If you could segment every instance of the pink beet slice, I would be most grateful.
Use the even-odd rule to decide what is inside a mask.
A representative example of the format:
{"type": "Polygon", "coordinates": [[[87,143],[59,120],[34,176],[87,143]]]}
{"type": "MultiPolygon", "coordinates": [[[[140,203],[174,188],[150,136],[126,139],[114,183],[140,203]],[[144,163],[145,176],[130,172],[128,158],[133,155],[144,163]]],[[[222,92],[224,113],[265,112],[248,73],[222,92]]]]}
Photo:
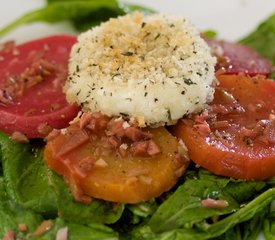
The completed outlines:
{"type": "Polygon", "coordinates": [[[266,75],[270,74],[272,67],[271,63],[269,61],[262,57],[256,52],[252,49],[240,44],[227,42],[228,41],[208,39],[207,42],[211,48],[213,55],[217,57],[217,61],[216,70],[222,69],[228,74],[235,74],[244,73],[251,76],[258,75],[256,74],[266,75]]]}

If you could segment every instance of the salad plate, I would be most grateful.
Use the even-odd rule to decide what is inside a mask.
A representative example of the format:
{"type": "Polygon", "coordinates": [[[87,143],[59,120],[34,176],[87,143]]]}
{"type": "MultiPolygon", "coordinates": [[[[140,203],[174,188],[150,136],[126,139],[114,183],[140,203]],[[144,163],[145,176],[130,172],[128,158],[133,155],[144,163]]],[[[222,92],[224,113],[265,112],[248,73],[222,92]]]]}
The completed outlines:
{"type": "MultiPolygon", "coordinates": [[[[54,174],[50,173],[48,169],[43,165],[39,170],[49,178],[47,181],[51,182],[56,188],[54,193],[46,193],[41,190],[42,197],[40,198],[34,193],[30,189],[27,182],[33,179],[43,186],[42,180],[37,176],[31,175],[28,180],[28,173],[26,173],[26,184],[24,181],[25,173],[20,171],[26,166],[21,166],[22,163],[18,162],[19,158],[25,159],[25,157],[29,158],[31,162],[27,162],[28,170],[35,166],[32,162],[34,158],[39,157],[39,153],[31,154],[24,147],[15,145],[14,152],[7,152],[7,158],[14,159],[16,171],[11,167],[6,177],[1,176],[2,168],[3,163],[3,169],[8,165],[3,161],[0,165],[0,202],[1,200],[1,188],[3,184],[2,178],[8,182],[13,189],[8,191],[8,195],[14,197],[25,209],[39,212],[39,216],[30,214],[28,221],[35,225],[39,219],[45,223],[53,214],[56,218],[50,223],[46,223],[56,232],[48,234],[46,239],[54,239],[55,235],[61,234],[59,230],[66,231],[67,226],[71,227],[73,234],[73,239],[77,239],[79,233],[85,240],[85,234],[90,232],[95,233],[96,239],[117,239],[116,230],[122,234],[127,231],[128,224],[117,223],[118,219],[122,216],[127,220],[132,221],[133,225],[141,223],[137,230],[133,229],[133,235],[138,239],[143,239],[144,235],[149,240],[151,235],[156,240],[160,239],[177,240],[183,239],[177,236],[189,236],[189,229],[191,233],[194,226],[201,230],[208,227],[208,218],[203,219],[201,222],[190,222],[184,226],[186,232],[182,233],[180,228],[178,232],[172,228],[173,224],[177,224],[181,226],[179,222],[184,221],[184,217],[178,217],[176,207],[180,195],[189,204],[191,209],[195,208],[192,204],[190,199],[186,200],[184,191],[188,191],[192,192],[192,187],[194,190],[193,179],[195,182],[197,176],[210,183],[212,188],[233,184],[228,192],[217,192],[213,191],[214,200],[216,194],[220,194],[224,197],[228,197],[228,193],[237,198],[235,199],[229,198],[232,204],[231,212],[224,212],[230,216],[223,218],[225,224],[228,218],[228,225],[235,227],[234,221],[242,220],[234,231],[220,234],[230,240],[231,236],[235,237],[239,236],[239,240],[251,240],[244,235],[252,236],[254,240],[264,240],[262,229],[257,229],[257,224],[261,226],[264,221],[264,213],[259,210],[259,214],[253,218],[248,217],[253,215],[253,209],[255,208],[266,200],[270,203],[272,199],[275,199],[271,194],[274,189],[274,179],[269,182],[256,182],[252,181],[245,185],[243,181],[221,178],[203,170],[201,172],[197,171],[197,165],[193,164],[191,169],[184,180],[188,179],[188,186],[179,187],[178,190],[173,189],[173,196],[169,199],[175,206],[170,208],[165,202],[171,193],[165,194],[163,199],[134,205],[124,206],[114,206],[111,204],[95,200],[94,204],[86,210],[84,205],[73,202],[64,182],[54,174]],[[19,186],[25,186],[29,195],[18,191],[17,186],[13,185],[12,179],[17,173],[23,178],[23,182],[18,181],[19,186]],[[86,224],[86,216],[90,221],[90,214],[97,208],[102,216],[96,216],[95,219],[99,218],[99,223],[86,224]],[[239,204],[236,199],[245,202],[243,210],[248,208],[247,212],[238,214],[242,209],[236,211],[236,218],[229,219],[235,212],[234,206],[239,204]],[[50,203],[48,204],[49,199],[56,202],[58,210],[58,214],[64,214],[64,219],[51,213],[57,211],[55,206],[50,203]],[[160,234],[156,231],[153,234],[147,225],[147,221],[151,222],[152,229],[160,229],[164,232],[160,234]],[[165,224],[158,226],[158,219],[165,221],[166,211],[167,210],[169,218],[165,224]],[[71,213],[73,218],[80,217],[80,224],[74,222],[70,222],[71,213]],[[246,191],[252,196],[249,200],[244,197],[246,191]],[[48,213],[44,216],[43,207],[47,208],[48,213]],[[235,196],[233,191],[240,192],[241,196],[235,196]],[[126,208],[128,216],[122,214],[126,208]],[[253,236],[253,227],[257,230],[253,236]],[[79,216],[79,210],[84,216],[79,216]],[[265,186],[272,186],[271,190],[265,186]],[[243,222],[250,221],[247,225],[243,222]],[[54,224],[58,225],[56,230],[54,224]],[[15,154],[19,155],[18,160],[15,154]],[[195,176],[191,174],[199,174],[195,176]],[[153,218],[149,219],[153,214],[153,218]]],[[[270,16],[275,13],[275,1],[273,0],[198,0],[127,0],[122,0],[121,2],[129,3],[139,5],[153,9],[157,12],[179,16],[184,16],[202,32],[206,34],[212,34],[219,39],[234,43],[245,38],[270,16]]],[[[51,24],[35,21],[34,23],[22,25],[9,32],[2,37],[0,35],[0,44],[13,39],[20,44],[31,40],[54,35],[64,34],[75,35],[79,33],[71,24],[69,21],[62,21],[57,23],[51,24]]],[[[0,14],[0,29],[21,16],[35,9],[42,8],[45,4],[46,0],[11,0],[1,3],[0,14]]],[[[12,147],[13,143],[0,132],[0,145],[12,147]]],[[[218,220],[224,209],[218,209],[219,214],[210,219],[214,225],[218,220]]],[[[200,189],[196,190],[203,192],[203,188],[209,187],[204,185],[203,181],[200,181],[200,189]]],[[[198,214],[210,214],[210,209],[208,213],[198,210],[198,214]]],[[[203,239],[210,239],[210,234],[207,238],[203,234],[194,236],[203,236],[203,239]]],[[[1,205],[0,203],[0,233],[1,231],[1,205]]],[[[216,231],[222,231],[222,227],[216,227],[216,231]]],[[[186,211],[182,205],[180,211],[186,211]]],[[[24,234],[24,230],[19,230],[20,234],[24,234]]],[[[32,239],[33,235],[27,235],[32,239]]],[[[214,237],[221,236],[213,234],[214,237]]],[[[70,41],[75,41],[74,37],[70,41]]],[[[187,211],[187,215],[192,213],[187,211]]],[[[274,219],[274,215],[270,218],[274,219]]],[[[214,238],[218,240],[222,238],[214,238]]],[[[50,186],[45,186],[46,189],[50,186]]],[[[226,227],[226,225],[220,225],[226,227]]]]}

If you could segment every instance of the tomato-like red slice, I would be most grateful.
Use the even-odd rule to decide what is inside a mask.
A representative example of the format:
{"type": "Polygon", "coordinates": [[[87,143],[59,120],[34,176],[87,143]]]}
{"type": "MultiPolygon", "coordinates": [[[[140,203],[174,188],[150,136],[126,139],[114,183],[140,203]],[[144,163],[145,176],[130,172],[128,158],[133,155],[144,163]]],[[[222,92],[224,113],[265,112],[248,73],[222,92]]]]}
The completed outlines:
{"type": "Polygon", "coordinates": [[[18,131],[24,134],[29,138],[44,137],[50,128],[62,128],[67,126],[69,121],[73,119],[79,110],[78,106],[69,105],[66,100],[63,88],[67,75],[67,67],[71,47],[76,41],[76,37],[72,36],[58,35],[36,40],[17,46],[7,43],[0,53],[0,112],[1,116],[0,121],[0,129],[9,134],[18,131]]]}
{"type": "Polygon", "coordinates": [[[216,66],[216,70],[222,69],[228,74],[233,74],[244,73],[249,75],[254,76],[258,74],[266,75],[270,74],[272,66],[270,62],[262,57],[256,52],[254,50],[240,44],[227,42],[220,40],[208,39],[207,42],[212,49],[213,53],[217,58],[218,61],[216,66]]]}
{"type": "Polygon", "coordinates": [[[188,149],[190,158],[197,164],[218,175],[220,175],[243,179],[266,179],[275,176],[275,104],[275,82],[261,77],[249,77],[241,75],[224,75],[219,77],[220,84],[217,88],[215,94],[215,98],[208,111],[204,111],[201,115],[194,116],[190,118],[179,121],[177,125],[172,128],[173,134],[182,138],[188,149]]]}

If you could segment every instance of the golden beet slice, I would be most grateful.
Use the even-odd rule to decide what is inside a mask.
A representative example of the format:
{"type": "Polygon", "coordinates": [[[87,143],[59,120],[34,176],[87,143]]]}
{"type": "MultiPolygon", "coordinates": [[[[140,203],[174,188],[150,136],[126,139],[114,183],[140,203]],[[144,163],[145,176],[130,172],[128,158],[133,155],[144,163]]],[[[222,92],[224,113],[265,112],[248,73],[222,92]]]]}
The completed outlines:
{"type": "Polygon", "coordinates": [[[79,128],[79,124],[74,124],[67,129],[66,133],[60,134],[52,140],[47,143],[44,154],[44,158],[47,165],[52,169],[64,177],[71,189],[76,200],[84,202],[88,202],[87,196],[114,202],[129,203],[136,203],[148,200],[159,196],[173,187],[179,178],[184,172],[189,163],[187,159],[179,154],[182,150],[178,140],[169,133],[165,128],[147,129],[152,135],[152,139],[158,146],[160,152],[151,156],[137,156],[133,153],[132,148],[134,143],[121,143],[116,149],[108,137],[103,131],[99,134],[79,128]]]}

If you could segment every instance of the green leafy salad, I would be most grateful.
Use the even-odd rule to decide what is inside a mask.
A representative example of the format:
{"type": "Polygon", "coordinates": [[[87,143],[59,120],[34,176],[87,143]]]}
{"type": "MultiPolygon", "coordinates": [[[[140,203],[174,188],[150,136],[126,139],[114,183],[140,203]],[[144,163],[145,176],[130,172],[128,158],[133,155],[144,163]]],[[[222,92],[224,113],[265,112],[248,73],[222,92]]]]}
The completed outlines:
{"type": "MultiPolygon", "coordinates": [[[[258,239],[259,234],[263,234],[266,240],[275,240],[275,211],[274,207],[275,193],[275,179],[264,181],[246,181],[217,176],[191,163],[186,172],[169,192],[149,201],[136,204],[119,204],[95,199],[89,204],[83,204],[74,200],[71,192],[62,178],[46,166],[43,160],[44,140],[33,139],[26,143],[15,142],[6,134],[0,131],[0,238],[7,239],[62,239],[62,233],[66,232],[67,239],[74,240],[109,240],[113,239],[152,240],[202,240],[206,239],[247,240],[258,239]],[[202,206],[201,201],[206,198],[223,199],[229,204],[224,208],[209,208],[202,206]]],[[[0,37],[21,25],[42,21],[49,23],[55,23],[66,20],[71,22],[78,31],[83,31],[108,19],[138,10],[145,14],[150,14],[154,11],[145,7],[126,4],[120,4],[114,0],[104,0],[98,1],[86,0],[76,1],[48,0],[45,7],[28,13],[0,30],[0,37]]],[[[250,47],[275,65],[275,15],[268,18],[253,32],[238,42],[250,47]]],[[[211,31],[211,36],[216,35],[211,31]]]]}

